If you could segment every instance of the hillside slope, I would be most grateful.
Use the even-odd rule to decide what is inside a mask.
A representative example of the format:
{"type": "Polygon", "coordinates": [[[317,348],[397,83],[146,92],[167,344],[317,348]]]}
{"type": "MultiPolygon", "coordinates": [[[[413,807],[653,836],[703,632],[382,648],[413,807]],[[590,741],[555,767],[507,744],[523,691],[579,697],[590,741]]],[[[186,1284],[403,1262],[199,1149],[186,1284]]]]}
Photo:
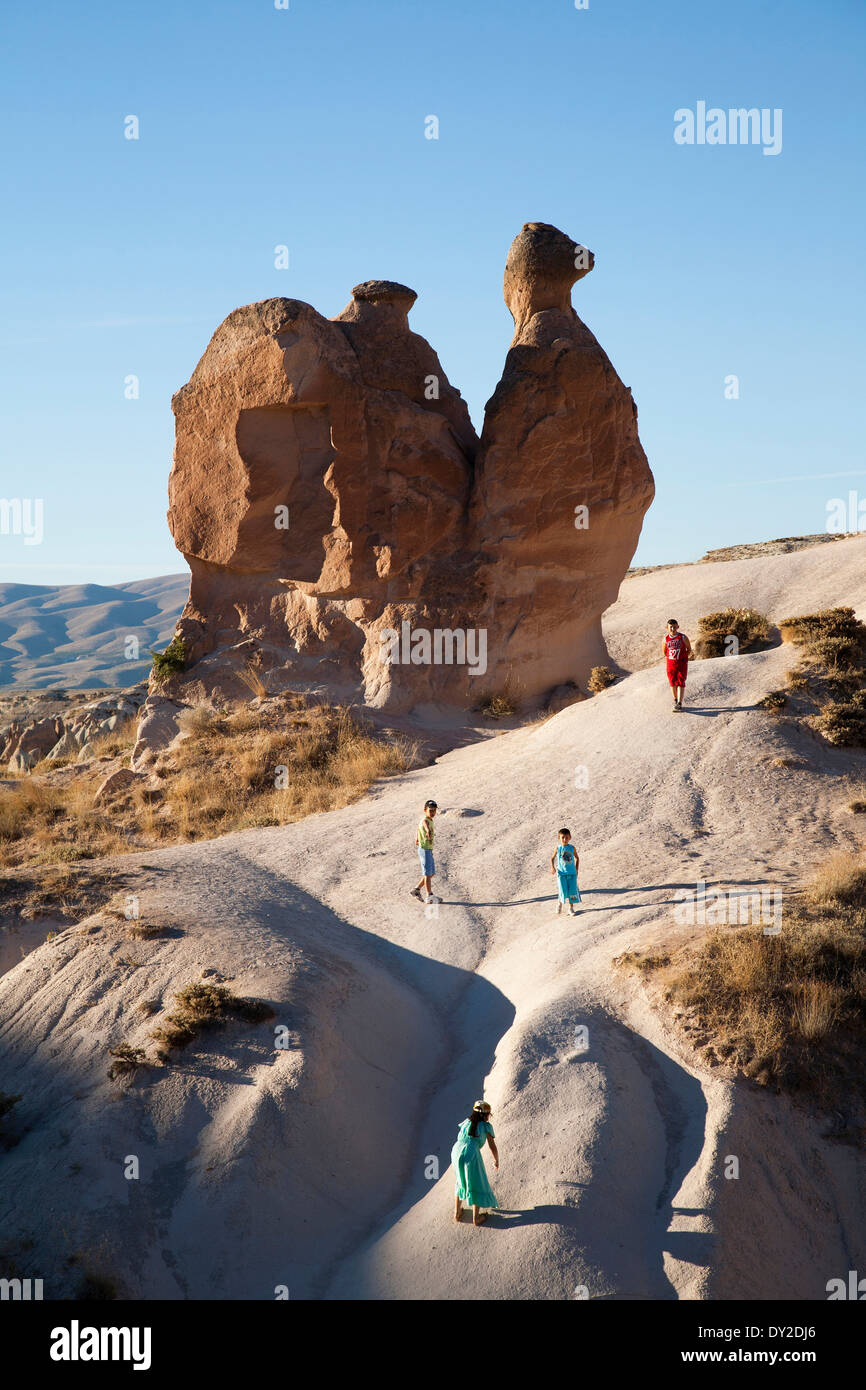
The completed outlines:
{"type": "Polygon", "coordinates": [[[682,565],[627,577],[623,582],[617,602],[603,616],[603,632],[611,657],[625,670],[640,670],[658,661],[667,618],[673,616],[694,642],[700,616],[727,607],[755,608],[776,623],[786,617],[845,602],[859,611],[866,605],[866,534],[785,554],[751,556],[744,559],[682,565]]]}
{"type": "MultiPolygon", "coordinates": [[[[376,786],[361,803],[286,827],[246,832],[122,860],[141,899],[143,919],[173,928],[163,940],[129,942],[122,924],[72,928],[36,951],[0,981],[0,1090],[21,1092],[19,1143],[0,1158],[0,1180],[17,1202],[0,1218],[0,1251],[29,1242],[49,1298],[69,1296],[80,1268],[92,1263],[140,1297],[269,1298],[285,1283],[294,1299],[824,1298],[827,1280],[866,1265],[862,1224],[866,1188],[862,1153],[828,1139],[826,1119],[702,1065],[680,1033],[650,1010],[635,976],[610,968],[621,951],[684,940],[693,928],[676,925],[673,895],[701,881],[791,890],[828,851],[860,841],[847,805],[866,758],[830,747],[754,708],[793,659],[790,647],[694,664],[686,714],[673,716],[661,667],[642,670],[546,722],[443,755],[436,765],[376,786]],[[237,993],[270,999],[288,1050],[274,1050],[273,1025],[237,1025],[177,1055],[177,1065],[140,1072],[126,1093],[106,1079],[107,1047],[125,1041],[152,1049],[142,1001],[164,1003],[204,971],[219,971],[237,993]],[[503,1210],[483,1230],[453,1223],[449,1152],[461,1117],[482,1092],[490,1100],[503,1165],[496,1184],[503,1210]],[[424,798],[438,800],[439,912],[422,908],[406,891],[418,877],[411,836],[424,798]],[[581,855],[582,914],[573,920],[556,917],[549,859],[559,825],[569,824],[581,855]],[[124,1158],[135,1153],[142,1163],[137,1183],[123,1179],[124,1158]],[[740,1180],[724,1177],[729,1154],[740,1159],[740,1180]]],[[[827,572],[824,552],[842,544],[779,558],[791,570],[790,590],[776,575],[777,612],[849,602],[866,617],[863,577],[853,558],[850,570],[827,572]]],[[[698,613],[744,598],[677,569],[629,581],[632,631],[652,632],[681,594],[698,613]]]]}
{"type": "Polygon", "coordinates": [[[52,586],[0,583],[0,685],[42,690],[54,685],[76,690],[98,686],[128,686],[148,675],[151,665],[148,647],[165,645],[170,639],[189,592],[189,574],[177,574],[111,586],[93,584],[52,586]],[[134,660],[125,659],[126,638],[137,637],[141,656],[134,660]]]}

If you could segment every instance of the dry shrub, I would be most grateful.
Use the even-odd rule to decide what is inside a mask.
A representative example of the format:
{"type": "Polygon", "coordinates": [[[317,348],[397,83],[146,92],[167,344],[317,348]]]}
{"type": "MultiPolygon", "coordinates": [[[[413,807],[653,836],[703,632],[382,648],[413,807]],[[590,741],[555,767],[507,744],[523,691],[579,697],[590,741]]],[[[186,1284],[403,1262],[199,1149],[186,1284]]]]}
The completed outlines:
{"type": "Polygon", "coordinates": [[[606,666],[601,665],[592,668],[588,681],[588,688],[591,693],[599,693],[613,684],[617,679],[616,673],[606,666]]]}
{"type": "Polygon", "coordinates": [[[105,775],[101,769],[62,785],[31,777],[13,787],[0,789],[0,868],[31,862],[46,864],[72,862],[122,851],[130,847],[117,822],[92,805],[95,788],[105,775]]]}
{"type": "Polygon", "coordinates": [[[669,965],[671,959],[669,954],[657,954],[628,951],[614,958],[613,964],[621,968],[646,975],[654,970],[663,968],[669,965]]]}
{"type": "Polygon", "coordinates": [[[787,694],[783,691],[777,690],[770,692],[758,702],[758,707],[769,712],[777,712],[784,708],[788,700],[787,694]]]}
{"type": "Polygon", "coordinates": [[[374,737],[343,708],[316,706],[275,727],[262,727],[260,719],[247,709],[216,722],[212,730],[194,741],[184,741],[175,751],[175,771],[166,789],[171,814],[162,821],[163,833],[183,839],[201,838],[237,828],[288,823],[313,813],[348,804],[382,776],[407,770],[417,761],[417,747],[405,740],[388,741],[374,737]]]}
{"type": "Polygon", "coordinates": [[[809,705],[809,722],[833,745],[845,747],[866,747],[866,626],[858,620],[850,607],[840,607],[784,620],[780,625],[783,639],[797,645],[802,652],[800,664],[787,677],[789,689],[803,695],[809,705]]]}
{"type": "Polygon", "coordinates": [[[815,1042],[823,1039],[830,1034],[840,1015],[840,1001],[832,985],[825,981],[812,979],[804,982],[793,1004],[793,1023],[803,1038],[809,1042],[815,1042]]]}
{"type": "MultiPolygon", "coordinates": [[[[115,729],[98,735],[87,743],[88,758],[102,759],[119,756],[131,750],[137,740],[138,719],[133,717],[115,729]]],[[[48,770],[56,765],[56,763],[43,763],[39,765],[41,770],[48,770]]]]}
{"type": "Polygon", "coordinates": [[[793,692],[805,692],[808,688],[808,678],[804,670],[799,666],[788,671],[786,675],[786,681],[788,689],[793,692]]]}
{"type": "Polygon", "coordinates": [[[264,698],[267,694],[267,688],[255,663],[249,662],[236,674],[242,683],[257,697],[264,698]]]}
{"type": "Polygon", "coordinates": [[[486,717],[496,720],[514,715],[517,708],[508,695],[503,693],[489,695],[483,698],[482,702],[478,707],[479,712],[486,717]]]}
{"type": "Polygon", "coordinates": [[[699,635],[696,645],[696,654],[702,658],[711,658],[725,655],[727,651],[726,638],[737,637],[737,651],[748,651],[766,642],[769,638],[770,624],[766,617],[750,609],[728,608],[703,616],[699,621],[699,635]]]}
{"type": "Polygon", "coordinates": [[[666,978],[666,996],[696,1010],[716,1053],[761,1084],[816,1090],[823,1104],[860,1089],[861,1056],[866,1040],[866,909],[866,861],[853,855],[837,855],[822,866],[795,909],[787,910],[780,935],[767,937],[760,926],[715,929],[696,947],[683,947],[666,978]]]}
{"type": "Polygon", "coordinates": [[[126,1077],[132,1078],[140,1067],[148,1065],[145,1052],[140,1048],[135,1048],[127,1044],[121,1044],[116,1047],[108,1049],[110,1056],[114,1059],[109,1068],[107,1075],[110,1080],[126,1077]]]}
{"type": "Polygon", "coordinates": [[[200,737],[207,733],[213,726],[215,718],[214,711],[206,706],[200,705],[182,709],[177,720],[178,727],[182,733],[189,737],[200,737]]]}
{"type": "Polygon", "coordinates": [[[866,650],[866,628],[856,617],[854,610],[849,607],[837,607],[807,615],[783,619],[779,624],[782,640],[801,646],[811,646],[819,641],[827,639],[846,639],[860,646],[861,650],[866,650]]]}
{"type": "Polygon", "coordinates": [[[817,871],[807,889],[807,895],[810,901],[819,906],[866,907],[866,861],[854,852],[842,851],[829,857],[817,871]]]}
{"type": "Polygon", "coordinates": [[[175,995],[175,1008],[153,1032],[151,1036],[166,1049],[179,1049],[185,1047],[204,1032],[224,1026],[231,1018],[238,1018],[256,1024],[275,1016],[273,1009],[263,1001],[236,996],[223,986],[210,984],[193,983],[175,995]]]}
{"type": "Polygon", "coordinates": [[[828,702],[814,720],[815,725],[828,741],[835,746],[854,747],[866,747],[866,690],[857,691],[849,700],[828,702]]]}
{"type": "Polygon", "coordinates": [[[127,928],[126,935],[132,939],[147,940],[153,940],[166,938],[175,934],[175,930],[169,926],[148,924],[132,921],[127,928]]]}
{"type": "Polygon", "coordinates": [[[517,715],[521,704],[519,683],[514,679],[513,672],[510,668],[501,688],[487,691],[481,694],[475,709],[485,717],[496,720],[517,715]]]}
{"type": "Polygon", "coordinates": [[[29,778],[10,788],[0,788],[0,846],[21,838],[33,822],[48,823],[62,813],[62,796],[58,789],[39,781],[29,778]]]}
{"type": "Polygon", "coordinates": [[[408,770],[418,763],[418,745],[406,739],[377,737],[344,709],[319,704],[308,708],[301,697],[291,696],[277,722],[263,725],[263,715],[247,707],[225,715],[196,707],[183,715],[187,736],[157,763],[161,794],[158,801],[151,787],[135,785],[124,803],[109,810],[94,805],[95,790],[105,775],[105,766],[85,770],[64,784],[30,777],[0,792],[0,867],[72,862],[128,852],[152,845],[209,838],[239,828],[282,824],[348,804],[363,794],[375,779],[408,770]],[[277,768],[287,769],[278,780],[277,768]]]}

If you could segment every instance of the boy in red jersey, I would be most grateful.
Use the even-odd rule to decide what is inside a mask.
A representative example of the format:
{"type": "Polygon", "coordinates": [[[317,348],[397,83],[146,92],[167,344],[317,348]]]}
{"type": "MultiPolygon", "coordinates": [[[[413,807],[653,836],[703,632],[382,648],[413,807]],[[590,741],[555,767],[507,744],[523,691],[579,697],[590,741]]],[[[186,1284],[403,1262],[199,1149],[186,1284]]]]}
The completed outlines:
{"type": "Polygon", "coordinates": [[[691,644],[687,636],[679,631],[678,621],[670,619],[667,624],[667,632],[664,639],[664,650],[668,680],[674,695],[673,712],[681,711],[684,691],[688,670],[688,662],[692,654],[691,644]]]}

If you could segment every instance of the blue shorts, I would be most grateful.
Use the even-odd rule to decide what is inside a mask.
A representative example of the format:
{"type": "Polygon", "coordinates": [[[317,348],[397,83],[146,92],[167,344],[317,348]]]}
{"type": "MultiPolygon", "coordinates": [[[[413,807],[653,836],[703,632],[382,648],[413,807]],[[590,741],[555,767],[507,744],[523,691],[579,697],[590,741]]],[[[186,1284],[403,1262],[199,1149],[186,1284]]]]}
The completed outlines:
{"type": "Polygon", "coordinates": [[[423,848],[418,845],[417,850],[418,856],[422,866],[422,871],[425,876],[431,876],[435,874],[435,864],[432,850],[423,848]]]}

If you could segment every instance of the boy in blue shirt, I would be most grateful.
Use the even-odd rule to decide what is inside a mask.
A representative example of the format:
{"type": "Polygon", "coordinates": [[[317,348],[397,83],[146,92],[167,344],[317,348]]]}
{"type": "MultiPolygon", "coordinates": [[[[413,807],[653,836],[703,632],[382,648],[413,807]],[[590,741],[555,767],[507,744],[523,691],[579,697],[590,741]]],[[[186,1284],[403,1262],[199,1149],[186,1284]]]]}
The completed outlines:
{"type": "Polygon", "coordinates": [[[557,915],[561,914],[564,904],[568,902],[571,915],[576,915],[576,906],[581,900],[577,880],[579,865],[579,857],[571,841],[571,832],[567,827],[559,830],[559,844],[551,858],[551,873],[558,876],[559,900],[557,907],[557,915]]]}

